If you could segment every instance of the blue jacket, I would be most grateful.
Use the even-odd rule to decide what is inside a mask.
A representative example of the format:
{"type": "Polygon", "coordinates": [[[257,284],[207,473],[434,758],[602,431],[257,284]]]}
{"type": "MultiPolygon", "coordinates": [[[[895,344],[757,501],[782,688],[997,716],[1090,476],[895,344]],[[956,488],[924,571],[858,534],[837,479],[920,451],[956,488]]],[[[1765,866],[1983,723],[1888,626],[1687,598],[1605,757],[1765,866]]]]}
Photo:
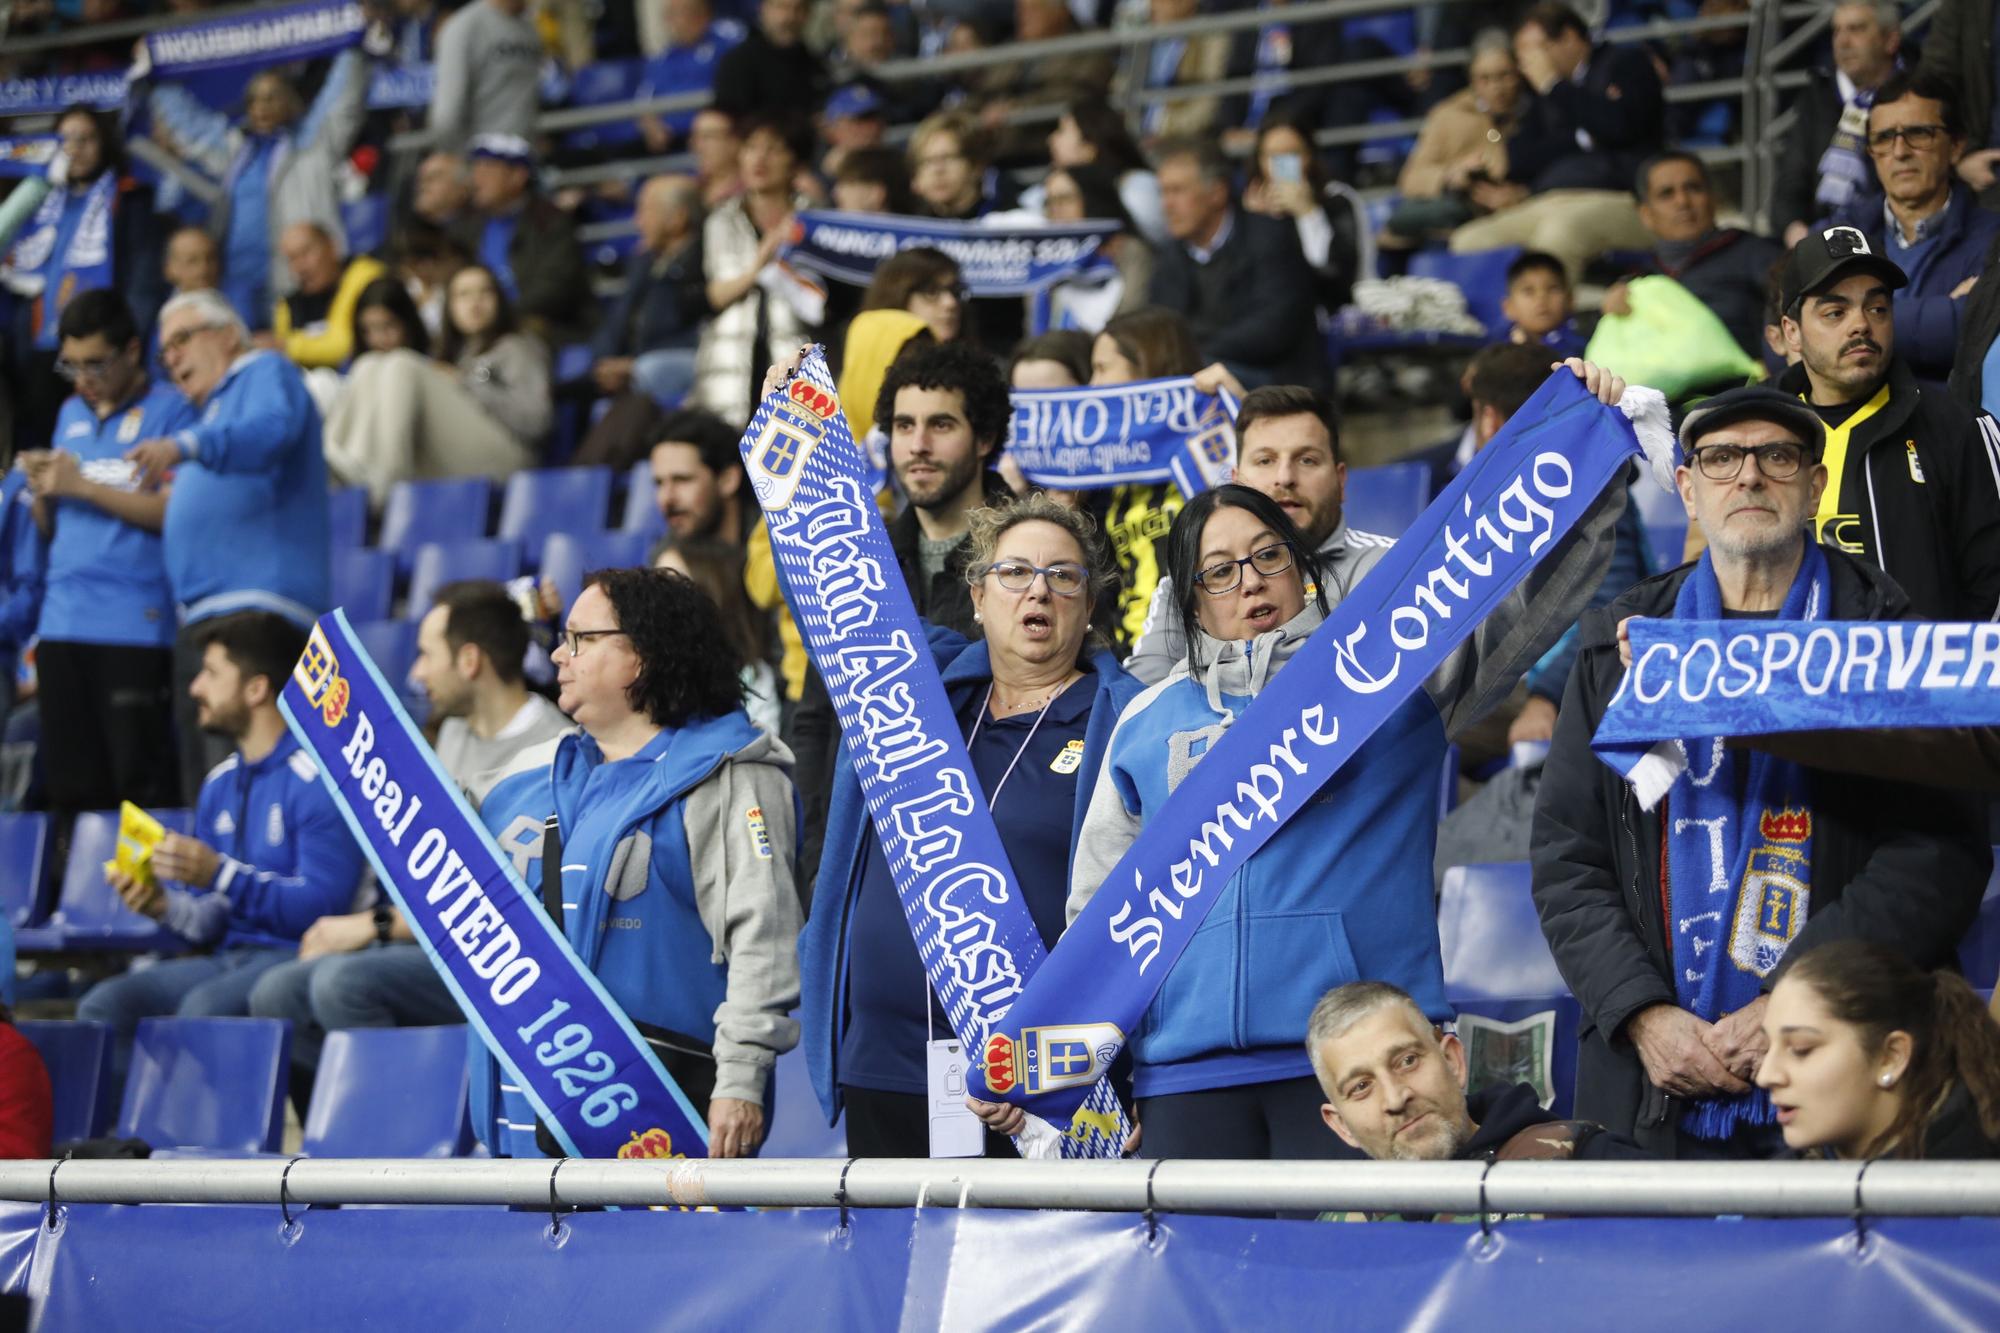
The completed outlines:
{"type": "Polygon", "coordinates": [[[213,883],[205,887],[168,886],[166,926],[196,944],[262,948],[295,946],[308,927],[320,917],[352,910],[364,865],[364,855],[319,777],[318,766],[288,731],[269,754],[252,764],[234,752],[210,772],[199,794],[193,835],[216,850],[223,859],[213,883]]]}
{"type": "MultiPolygon", "coordinates": [[[[845,1034],[849,920],[862,875],[866,840],[875,836],[862,793],[851,766],[841,765],[832,790],[824,846],[813,898],[814,909],[798,942],[802,1000],[801,1023],[807,1064],[814,1090],[830,1122],[841,1113],[837,1057],[845,1034]]],[[[1097,677],[1081,772],[1096,773],[1103,762],[1117,717],[1143,687],[1121,669],[1113,653],[1098,651],[1089,658],[1097,677]]],[[[930,641],[954,712],[985,691],[992,678],[989,651],[984,641],[969,642],[952,631],[931,628],[930,641]]],[[[1091,784],[1079,781],[1072,826],[1072,852],[1088,806],[1091,784]]]]}
{"type": "Polygon", "coordinates": [[[198,423],[175,434],[186,460],[177,470],[162,532],[167,570],[185,624],[239,610],[267,610],[306,626],[329,604],[328,486],[319,413],[297,368],[277,353],[260,351],[239,356],[199,411],[198,423]]]}
{"type": "Polygon", "coordinates": [[[32,517],[32,495],[27,491],[25,474],[12,469],[0,477],[0,664],[10,675],[20,647],[34,634],[44,587],[45,545],[32,517]]]}
{"type": "MultiPolygon", "coordinates": [[[[800,924],[790,865],[795,854],[788,755],[737,711],[665,730],[631,759],[606,764],[595,741],[578,731],[560,738],[551,761],[501,779],[481,804],[480,815],[535,897],[541,894],[543,822],[553,811],[561,825],[565,935],[580,959],[641,1030],[666,1029],[710,1047],[718,1063],[714,1095],[759,1101],[777,1054],[794,1044],[796,1028],[785,1014],[796,1004],[797,988],[789,950],[800,924]],[[691,849],[689,827],[697,829],[700,858],[691,849]]],[[[523,1095],[499,1089],[492,1058],[474,1037],[473,1124],[495,1153],[535,1157],[533,1107],[523,1095]]]]}
{"type": "MultiPolygon", "coordinates": [[[[1956,351],[1961,303],[1949,295],[1961,282],[1984,271],[1986,253],[2000,229],[2000,215],[1982,209],[1968,187],[1954,179],[1947,208],[1930,243],[1907,272],[1909,284],[1894,297],[1895,351],[1909,363],[1919,379],[1943,382],[1950,376],[1956,351]]],[[[1895,257],[1887,245],[1887,224],[1882,193],[1870,191],[1833,216],[1832,223],[1861,229],[1876,254],[1895,257]]]]}

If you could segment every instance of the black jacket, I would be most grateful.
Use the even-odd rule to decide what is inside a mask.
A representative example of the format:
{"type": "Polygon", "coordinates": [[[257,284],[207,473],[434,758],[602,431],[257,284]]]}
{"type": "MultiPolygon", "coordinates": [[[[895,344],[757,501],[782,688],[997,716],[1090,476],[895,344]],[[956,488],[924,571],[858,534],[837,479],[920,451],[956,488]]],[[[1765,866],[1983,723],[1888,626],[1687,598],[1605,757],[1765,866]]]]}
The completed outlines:
{"type": "Polygon", "coordinates": [[[1653,1157],[1631,1140],[1588,1121],[1563,1121],[1541,1106],[1531,1085],[1523,1083],[1505,1087],[1484,1089],[1468,1097],[1468,1112],[1479,1128],[1458,1155],[1456,1160],[1633,1160],[1653,1157]]]}
{"type": "MultiPolygon", "coordinates": [[[[1900,355],[1890,362],[1891,399],[1884,409],[1856,428],[1842,477],[1837,518],[1821,532],[1822,543],[1871,560],[1890,575],[1925,617],[1942,620],[1991,620],[2000,608],[2000,427],[1968,413],[1937,388],[1923,389],[1900,355]]],[[[1780,378],[1779,387],[1800,394],[1808,388],[1804,367],[1796,365],[1780,378]]]]}
{"type": "Polygon", "coordinates": [[[673,254],[662,257],[641,249],[634,252],[626,264],[624,289],[593,340],[593,354],[597,359],[636,355],[660,349],[695,347],[708,315],[701,240],[698,233],[673,254]]]}
{"type": "Polygon", "coordinates": [[[1980,281],[1963,300],[1960,313],[1959,342],[1948,384],[1952,397],[1962,407],[1974,413],[1982,411],[1984,389],[1983,378],[1984,361],[1996,337],[2000,337],[2000,278],[1991,278],[1994,266],[2000,262],[2000,236],[1996,236],[1985,257],[1985,272],[1980,281]]]}
{"type": "Polygon", "coordinates": [[[1235,209],[1228,236],[1205,264],[1197,263],[1183,243],[1172,242],[1158,249],[1150,294],[1153,302],[1185,315],[1204,358],[1226,362],[1247,384],[1286,383],[1320,387],[1325,376],[1325,363],[1315,313],[1319,277],[1304,258],[1293,220],[1267,217],[1235,209]]]}
{"type": "Polygon", "coordinates": [[[825,66],[802,41],[783,48],[774,45],[760,27],[753,26],[742,42],[723,55],[717,65],[712,94],[714,106],[736,118],[755,113],[817,111],[828,90],[825,66]]]}
{"type": "Polygon", "coordinates": [[[595,317],[595,302],[589,298],[588,274],[572,217],[545,197],[530,195],[508,247],[508,259],[519,293],[515,306],[523,327],[554,348],[587,333],[595,317]]]}
{"type": "Polygon", "coordinates": [[[1563,187],[1631,191],[1638,165],[1663,145],[1666,127],[1665,101],[1658,74],[1644,46],[1594,47],[1582,82],[1560,80],[1548,93],[1531,98],[1514,138],[1508,142],[1509,177],[1538,193],[1563,187]],[[1586,151],[1577,140],[1579,130],[1589,135],[1592,147],[1586,151]]]}
{"type": "MultiPolygon", "coordinates": [[[[1580,626],[1582,647],[1565,695],[1536,803],[1530,852],[1535,903],[1553,955],[1582,1012],[1575,1107],[1577,1114],[1633,1139],[1659,1156],[1676,1156],[1680,1104],[1650,1082],[1623,1026],[1641,1008],[1677,1002],[1666,921],[1663,840],[1671,800],[1642,812],[1626,781],[1590,750],[1590,741],[1623,677],[1616,637],[1618,621],[1630,615],[1669,617],[1690,565],[1641,582],[1605,609],[1585,615],[1580,626]]],[[[1788,950],[1794,956],[1834,938],[1861,937],[1899,948],[1922,967],[1945,965],[1974,918],[1992,865],[1983,804],[1960,793],[1808,771],[1814,824],[1811,916],[1788,950]]],[[[1900,590],[1876,569],[1829,547],[1831,619],[1913,619],[1918,617],[1900,590]]],[[[1743,763],[1742,752],[1728,751],[1725,764],[1743,763]]]]}
{"type": "Polygon", "coordinates": [[[1960,95],[1960,118],[1967,131],[1965,145],[1967,152],[1998,145],[1987,143],[1994,98],[1995,55],[1993,41],[1994,13],[1993,0],[1953,0],[1939,6],[1926,35],[1922,65],[1951,77],[1960,95]]]}

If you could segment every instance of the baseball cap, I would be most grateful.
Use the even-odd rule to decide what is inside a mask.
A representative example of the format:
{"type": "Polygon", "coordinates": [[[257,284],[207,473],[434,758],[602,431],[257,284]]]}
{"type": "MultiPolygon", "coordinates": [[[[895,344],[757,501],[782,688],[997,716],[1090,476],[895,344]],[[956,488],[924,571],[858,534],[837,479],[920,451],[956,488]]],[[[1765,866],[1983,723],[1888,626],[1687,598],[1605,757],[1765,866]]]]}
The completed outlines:
{"type": "Polygon", "coordinates": [[[1789,313],[1805,295],[1817,292],[1841,278],[1854,273],[1867,273],[1880,277],[1893,292],[1908,285],[1908,277],[1896,263],[1874,252],[1865,234],[1853,226],[1832,226],[1806,234],[1786,257],[1781,286],[1782,308],[1789,313]]]}
{"type": "Polygon", "coordinates": [[[487,158],[522,167],[532,167],[532,152],[528,141],[521,136],[502,133],[487,133],[476,136],[470,141],[469,154],[473,159],[487,158]]]}
{"type": "Polygon", "coordinates": [[[827,100],[823,113],[829,119],[879,117],[884,114],[884,104],[880,96],[865,84],[856,83],[844,86],[836,90],[827,100]]]}
{"type": "Polygon", "coordinates": [[[1811,457],[1818,458],[1824,451],[1825,429],[1820,417],[1798,397],[1766,386],[1747,386],[1726,391],[1704,400],[1688,411],[1683,419],[1678,436],[1684,458],[1691,454],[1703,435],[1718,428],[1746,419],[1758,419],[1778,423],[1793,429],[1805,444],[1811,457]]]}

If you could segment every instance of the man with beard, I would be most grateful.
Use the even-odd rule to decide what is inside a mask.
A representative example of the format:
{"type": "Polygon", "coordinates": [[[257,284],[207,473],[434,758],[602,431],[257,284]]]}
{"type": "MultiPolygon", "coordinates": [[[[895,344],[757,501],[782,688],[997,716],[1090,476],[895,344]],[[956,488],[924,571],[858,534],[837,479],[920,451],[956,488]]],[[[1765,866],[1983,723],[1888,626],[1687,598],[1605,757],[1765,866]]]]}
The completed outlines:
{"type": "Polygon", "coordinates": [[[650,455],[657,506],[675,537],[704,537],[741,548],[748,537],[743,503],[748,495],[738,445],[739,432],[715,414],[690,407],[670,414],[659,426],[650,455]]]}
{"type": "Polygon", "coordinates": [[[319,777],[319,768],[288,729],[277,705],[279,693],[305,646],[307,631],[273,612],[247,611],[203,620],[198,628],[202,665],[190,688],[202,728],[227,737],[235,747],[201,786],[192,835],[165,833],[152,854],[153,877],[141,880],[113,870],[106,875],[128,907],[157,921],[202,952],[164,961],[97,983],[79,1002],[78,1018],[111,1025],[120,1080],[139,1019],[151,1016],[247,1016],[250,989],[267,970],[293,957],[301,936],[315,920],[349,906],[360,881],[364,857],[319,777]]]}
{"type": "Polygon", "coordinates": [[[1987,621],[2000,605],[2000,430],[1989,416],[1971,416],[1942,391],[1923,388],[1897,349],[1893,292],[1907,285],[1904,271],[1874,250],[1860,229],[1837,225],[1810,234],[1791,251],[1782,276],[1783,330],[1789,349],[1803,360],[1778,381],[1781,388],[1804,397],[1825,424],[1827,484],[1810,522],[1819,542],[1862,558],[1888,572],[1926,618],[1987,621]]]}

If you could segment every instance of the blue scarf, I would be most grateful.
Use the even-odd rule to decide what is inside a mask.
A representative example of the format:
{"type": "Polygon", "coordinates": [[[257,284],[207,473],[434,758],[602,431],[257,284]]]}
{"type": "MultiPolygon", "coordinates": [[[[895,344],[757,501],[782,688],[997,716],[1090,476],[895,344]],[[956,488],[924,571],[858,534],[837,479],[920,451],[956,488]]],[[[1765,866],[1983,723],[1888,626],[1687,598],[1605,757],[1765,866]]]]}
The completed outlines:
{"type": "Polygon", "coordinates": [[[1865,138],[1868,116],[1876,90],[1859,89],[1852,101],[1846,103],[1833,135],[1818,164],[1819,177],[1814,201],[1829,213],[1845,207],[1874,180],[1873,166],[1867,155],[1865,138]]]}
{"type": "Polygon", "coordinates": [[[360,41],[367,22],[359,0],[306,0],[302,3],[160,30],[143,39],[153,78],[175,78],[225,68],[286,63],[333,54],[360,41]]]}
{"type": "MultiPolygon", "coordinates": [[[[1812,815],[1803,767],[1762,752],[1728,753],[1719,736],[1666,741],[1686,760],[1667,792],[1666,843],[1669,924],[1677,1001],[1682,1007],[1711,1023],[1754,1002],[1810,912],[1812,815]]],[[[1687,1132],[1704,1139],[1724,1139],[1742,1124],[1770,1124],[1775,1117],[1767,1095],[1755,1090],[1747,1094],[1707,1099],[1690,1106],[1681,1123],[1687,1132]]],[[[1820,546],[1807,541],[1803,560],[1777,620],[1818,621],[1829,612],[1828,570],[1820,546]]],[[[1713,622],[1722,618],[1721,594],[1710,555],[1705,552],[1679,590],[1673,618],[1713,622]]],[[[1710,722],[1728,725],[1728,709],[1719,706],[1710,722]]]]}
{"type": "Polygon", "coordinates": [[[0,177],[22,178],[43,176],[59,145],[59,140],[52,135],[0,136],[0,177]]]}
{"type": "Polygon", "coordinates": [[[1200,393],[1188,377],[1176,377],[1109,386],[1015,391],[1010,395],[1013,413],[1007,451],[1031,482],[1050,489],[1077,489],[1173,481],[1189,498],[1230,478],[1236,462],[1235,404],[1227,398],[1200,393]]]}
{"type": "Polygon", "coordinates": [[[847,284],[867,286],[880,262],[908,248],[927,247],[942,251],[958,265],[963,283],[973,298],[1026,296],[1072,274],[1089,260],[1104,239],[1119,230],[1115,222],[1100,221],[1016,227],[902,216],[807,210],[798,213],[792,239],[780,252],[783,259],[847,284]]]}
{"type": "Polygon", "coordinates": [[[84,105],[105,109],[121,106],[126,101],[128,90],[127,78],[123,72],[0,80],[0,116],[56,115],[73,106],[84,105]]]}
{"type": "Polygon", "coordinates": [[[118,192],[116,174],[107,168],[79,199],[67,189],[53,189],[40,205],[28,233],[16,244],[9,262],[14,271],[8,285],[22,295],[39,298],[36,345],[54,346],[54,331],[64,305],[78,292],[112,286],[112,227],[118,192]],[[65,244],[57,248],[65,216],[74,201],[79,210],[65,244]]]}

